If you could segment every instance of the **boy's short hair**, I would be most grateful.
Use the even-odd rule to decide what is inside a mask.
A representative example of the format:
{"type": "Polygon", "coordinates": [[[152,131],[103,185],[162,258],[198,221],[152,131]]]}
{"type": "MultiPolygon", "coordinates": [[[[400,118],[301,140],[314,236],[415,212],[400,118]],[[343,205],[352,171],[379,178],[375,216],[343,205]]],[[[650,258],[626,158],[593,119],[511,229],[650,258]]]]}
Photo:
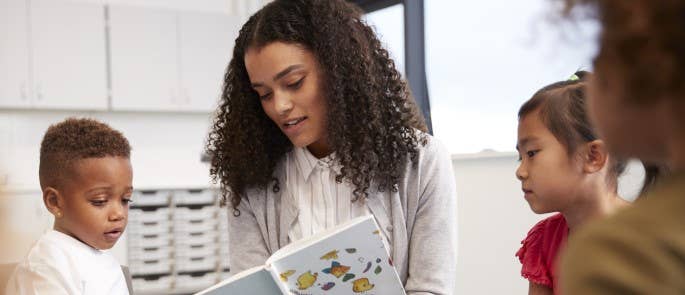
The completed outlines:
{"type": "Polygon", "coordinates": [[[118,131],[106,124],[93,119],[83,118],[68,118],[61,122],[50,126],[46,132],[41,143],[40,152],[39,174],[40,184],[42,189],[49,186],[58,187],[62,184],[63,179],[61,176],[65,175],[76,161],[88,158],[99,158],[109,156],[117,156],[129,158],[131,149],[128,140],[118,131]]]}

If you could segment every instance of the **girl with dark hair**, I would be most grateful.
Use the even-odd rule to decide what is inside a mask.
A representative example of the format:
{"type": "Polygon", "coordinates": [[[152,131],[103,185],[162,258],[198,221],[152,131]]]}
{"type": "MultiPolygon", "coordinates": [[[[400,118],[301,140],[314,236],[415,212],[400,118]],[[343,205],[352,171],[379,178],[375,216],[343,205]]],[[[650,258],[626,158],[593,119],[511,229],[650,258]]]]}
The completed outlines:
{"type": "Polygon", "coordinates": [[[208,141],[207,150],[211,158],[211,176],[220,182],[225,201],[231,205],[229,220],[231,272],[236,272],[261,264],[275,251],[293,241],[307,237],[354,217],[372,214],[380,226],[394,263],[408,294],[452,294],[456,273],[456,189],[450,158],[444,147],[429,135],[404,81],[371,28],[361,20],[361,10],[343,0],[275,0],[250,17],[241,29],[227,70],[221,102],[208,141]]]}
{"type": "Polygon", "coordinates": [[[571,79],[551,84],[541,89],[529,100],[523,104],[519,111],[518,141],[517,147],[520,157],[520,164],[515,174],[521,182],[525,198],[534,212],[539,214],[560,212],[537,223],[522,242],[522,246],[516,254],[522,264],[521,275],[529,280],[529,294],[559,294],[558,279],[559,275],[556,267],[558,254],[565,243],[569,232],[574,231],[583,224],[594,218],[608,215],[629,203],[617,194],[618,178],[626,168],[625,162],[618,160],[609,153],[603,140],[599,139],[594,128],[589,121],[585,109],[585,101],[588,73],[582,71],[574,74],[571,79]]]}

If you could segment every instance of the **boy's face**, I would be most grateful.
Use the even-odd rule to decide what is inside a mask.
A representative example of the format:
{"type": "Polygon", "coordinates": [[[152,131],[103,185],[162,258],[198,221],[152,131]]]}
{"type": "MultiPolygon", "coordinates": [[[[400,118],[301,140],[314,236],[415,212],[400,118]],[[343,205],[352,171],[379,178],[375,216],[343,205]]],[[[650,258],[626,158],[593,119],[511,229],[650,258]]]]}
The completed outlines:
{"type": "Polygon", "coordinates": [[[132,170],[129,158],[119,157],[104,157],[102,158],[89,158],[77,161],[72,167],[69,175],[59,191],[59,198],[61,217],[57,217],[55,221],[55,229],[71,236],[89,245],[94,248],[103,250],[112,248],[123,232],[127,223],[129,204],[132,192],[132,170]]]}

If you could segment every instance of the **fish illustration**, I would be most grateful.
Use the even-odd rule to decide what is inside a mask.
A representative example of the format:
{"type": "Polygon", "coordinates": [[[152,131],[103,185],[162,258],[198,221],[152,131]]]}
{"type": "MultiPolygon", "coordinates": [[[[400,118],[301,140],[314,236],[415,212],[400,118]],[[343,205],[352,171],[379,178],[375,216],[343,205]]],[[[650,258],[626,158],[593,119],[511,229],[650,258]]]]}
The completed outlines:
{"type": "Polygon", "coordinates": [[[288,270],[288,271],[281,273],[280,276],[281,281],[286,282],[287,282],[289,277],[295,273],[295,270],[288,270]]]}
{"type": "Polygon", "coordinates": [[[306,271],[308,272],[304,273],[298,277],[297,281],[297,285],[299,290],[305,290],[312,286],[316,282],[318,274],[319,273],[316,273],[312,274],[311,271],[306,271]]]}
{"type": "Polygon", "coordinates": [[[346,273],[342,280],[343,282],[347,282],[349,280],[354,278],[355,276],[355,275],[351,273],[347,273],[347,275],[346,273]]]}
{"type": "Polygon", "coordinates": [[[354,281],[353,282],[353,290],[355,293],[359,293],[368,291],[374,288],[375,284],[370,284],[368,278],[361,278],[354,281]]]}
{"type": "Polygon", "coordinates": [[[335,286],[335,283],[333,282],[329,282],[325,284],[321,287],[321,289],[326,291],[329,290],[335,286]]]}
{"type": "Polygon", "coordinates": [[[338,262],[337,261],[333,261],[330,268],[325,268],[327,269],[322,270],[322,272],[333,275],[337,278],[339,278],[350,270],[349,266],[342,265],[338,262]]]}
{"type": "Polygon", "coordinates": [[[320,257],[321,260],[325,260],[338,259],[338,255],[337,255],[339,251],[337,250],[333,250],[329,252],[320,257]]]}

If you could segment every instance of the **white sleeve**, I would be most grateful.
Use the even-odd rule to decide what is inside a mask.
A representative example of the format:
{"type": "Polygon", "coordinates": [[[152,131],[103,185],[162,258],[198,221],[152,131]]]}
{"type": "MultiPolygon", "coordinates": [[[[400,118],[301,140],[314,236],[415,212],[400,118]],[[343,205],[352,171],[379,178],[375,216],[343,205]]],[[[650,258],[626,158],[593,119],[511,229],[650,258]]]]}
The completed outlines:
{"type": "Polygon", "coordinates": [[[80,294],[80,288],[74,285],[65,275],[69,275],[64,272],[59,271],[58,269],[52,266],[44,264],[36,264],[20,263],[17,267],[8,281],[6,289],[6,294],[28,295],[59,295],[80,294]]]}

